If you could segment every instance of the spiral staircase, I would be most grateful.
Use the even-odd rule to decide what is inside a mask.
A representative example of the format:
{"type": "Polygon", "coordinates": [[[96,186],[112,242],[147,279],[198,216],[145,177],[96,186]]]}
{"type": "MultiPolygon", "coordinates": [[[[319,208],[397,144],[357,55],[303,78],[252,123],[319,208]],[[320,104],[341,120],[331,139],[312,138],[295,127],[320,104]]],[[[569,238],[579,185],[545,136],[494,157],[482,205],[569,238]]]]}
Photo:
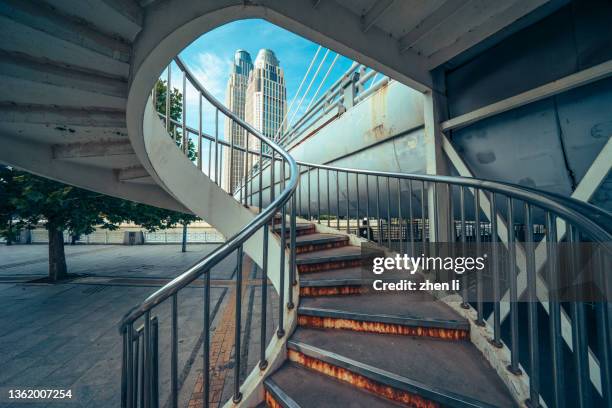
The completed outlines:
{"type": "MultiPolygon", "coordinates": [[[[180,29],[177,21],[159,25],[143,11],[149,1],[1,0],[0,5],[0,76],[3,86],[0,103],[0,161],[51,178],[118,197],[197,214],[229,238],[226,243],[129,311],[119,326],[123,338],[122,407],[154,407],[163,405],[162,393],[170,406],[178,406],[178,299],[181,289],[197,279],[204,278],[204,401],[208,401],[210,363],[208,352],[210,345],[210,268],[229,256],[250,257],[262,270],[262,294],[270,282],[279,295],[277,336],[261,344],[260,362],[242,383],[239,379],[240,352],[234,356],[235,379],[233,397],[226,405],[285,407],[448,406],[466,407],[509,406],[573,406],[575,402],[564,387],[575,383],[580,406],[611,406],[610,303],[595,302],[588,316],[583,300],[564,306],[553,290],[559,261],[550,242],[587,242],[599,245],[594,253],[609,265],[612,215],[575,200],[509,184],[456,177],[376,172],[296,162],[285,150],[231,113],[205,89],[179,57],[167,66],[197,27],[196,19],[180,29]],[[373,244],[380,250],[418,253],[442,235],[450,242],[499,243],[509,256],[497,259],[490,284],[495,298],[484,301],[481,296],[484,280],[476,278],[474,296],[466,291],[440,299],[430,294],[404,296],[375,294],[361,272],[362,247],[373,244]],[[153,87],[163,67],[177,71],[184,81],[171,87],[194,87],[199,97],[199,111],[191,112],[183,104],[183,118],[171,119],[168,108],[156,111],[153,87]],[[217,120],[231,120],[251,136],[244,145],[234,145],[202,130],[202,103],[211,105],[217,120]],[[244,175],[242,188],[229,194],[220,187],[223,152],[229,150],[232,158],[256,169],[244,175]],[[171,353],[158,351],[160,304],[170,305],[171,353]],[[170,380],[161,391],[158,366],[161,358],[170,358],[170,380]],[[541,368],[543,354],[555,377],[548,391],[539,383],[550,371],[541,368]],[[539,336],[542,315],[538,301],[548,310],[546,345],[539,336]],[[545,239],[535,243],[534,222],[546,225],[545,239]],[[186,125],[185,115],[200,115],[197,129],[186,125]],[[156,42],[154,32],[184,31],[156,42]],[[184,155],[191,140],[197,153],[194,162],[184,155]],[[359,237],[359,219],[368,219],[367,235],[359,237]],[[446,226],[437,221],[440,212],[449,212],[451,221],[446,226]],[[502,334],[502,308],[508,308],[509,323],[502,334]],[[514,224],[524,225],[524,234],[514,235],[514,224]],[[181,134],[179,147],[168,133],[181,134]],[[539,251],[546,253],[548,261],[539,261],[539,251]]],[[[241,298],[236,296],[235,344],[241,343],[241,298]]],[[[609,293],[609,270],[597,277],[604,293],[609,293]]],[[[241,287],[242,275],[237,267],[236,284],[241,287]]],[[[219,24],[226,16],[208,24],[219,24]]]]}

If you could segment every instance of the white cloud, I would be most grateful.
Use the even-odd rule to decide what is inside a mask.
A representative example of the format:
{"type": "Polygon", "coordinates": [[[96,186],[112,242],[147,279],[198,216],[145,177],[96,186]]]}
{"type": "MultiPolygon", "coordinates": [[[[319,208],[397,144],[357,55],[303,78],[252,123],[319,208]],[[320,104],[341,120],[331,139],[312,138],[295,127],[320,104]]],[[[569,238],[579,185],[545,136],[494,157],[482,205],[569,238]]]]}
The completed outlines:
{"type": "Polygon", "coordinates": [[[228,77],[231,70],[232,62],[230,59],[224,59],[216,54],[208,52],[199,53],[191,62],[189,66],[193,73],[203,86],[218,99],[223,103],[225,102],[225,93],[228,77]]]}

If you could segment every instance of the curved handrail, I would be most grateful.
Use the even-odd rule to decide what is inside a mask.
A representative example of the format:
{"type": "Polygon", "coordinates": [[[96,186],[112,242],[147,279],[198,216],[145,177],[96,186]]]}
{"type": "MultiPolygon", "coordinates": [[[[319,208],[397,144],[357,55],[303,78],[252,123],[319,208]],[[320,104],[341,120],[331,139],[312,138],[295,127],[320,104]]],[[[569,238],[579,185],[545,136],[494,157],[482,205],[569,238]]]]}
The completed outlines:
{"type": "Polygon", "coordinates": [[[587,232],[594,239],[601,243],[610,243],[612,239],[612,214],[591,204],[568,197],[510,183],[468,177],[400,173],[357,169],[317,164],[297,161],[297,165],[327,170],[372,176],[397,178],[427,182],[443,183],[488,190],[528,202],[547,211],[551,211],[573,223],[587,232]]]}
{"type": "Polygon", "coordinates": [[[128,312],[120,322],[119,329],[121,333],[127,325],[132,323],[154,307],[170,297],[192,282],[246,242],[258,229],[270,222],[278,210],[286,204],[297,187],[298,179],[298,167],[294,159],[280,146],[272,140],[266,137],[253,127],[238,117],[206,90],[180,58],[176,56],[175,63],[183,70],[190,81],[202,95],[213,105],[241,127],[267,145],[289,164],[290,176],[283,191],[250,222],[239,232],[229,239],[214,251],[145,299],[142,303],[128,312]]]}

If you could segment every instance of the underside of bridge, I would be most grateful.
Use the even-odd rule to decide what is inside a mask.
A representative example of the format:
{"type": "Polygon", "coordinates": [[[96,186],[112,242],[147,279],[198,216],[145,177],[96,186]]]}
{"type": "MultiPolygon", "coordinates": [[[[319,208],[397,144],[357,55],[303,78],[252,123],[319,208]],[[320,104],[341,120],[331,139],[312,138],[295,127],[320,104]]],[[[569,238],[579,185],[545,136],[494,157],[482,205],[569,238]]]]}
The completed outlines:
{"type": "MultiPolygon", "coordinates": [[[[125,313],[118,335],[122,335],[122,407],[158,407],[161,386],[169,407],[178,405],[178,390],[177,295],[197,278],[205,279],[203,353],[209,356],[210,269],[228,256],[252,259],[262,271],[262,287],[270,283],[279,295],[277,336],[261,339],[261,363],[241,378],[240,353],[234,353],[235,391],[225,406],[315,407],[336,406],[549,406],[612,407],[612,354],[610,292],[612,161],[612,4],[604,0],[253,0],[0,0],[0,163],[108,195],[198,215],[228,237],[227,243],[125,313]],[[177,55],[195,39],[218,26],[249,17],[266,20],[342,54],[388,77],[382,86],[362,97],[349,83],[341,107],[284,142],[267,139],[217,101],[177,55]],[[364,276],[361,266],[368,248],[390,256],[397,253],[421,254],[455,242],[489,244],[494,263],[489,276],[479,276],[451,294],[387,295],[372,291],[372,276],[364,276]],[[168,110],[152,105],[153,89],[161,74],[177,68],[184,82],[198,91],[200,102],[200,128],[188,128],[184,116],[171,122],[168,110]],[[564,262],[549,244],[560,242],[573,247],[589,242],[594,290],[561,299],[557,271],[564,262]],[[230,143],[202,131],[202,102],[258,140],[262,150],[230,143]],[[248,171],[237,191],[223,191],[220,181],[221,158],[227,149],[239,151],[248,171]],[[170,353],[158,350],[158,304],[172,304],[170,353]],[[169,355],[171,369],[165,378],[158,371],[158,360],[169,355]],[[198,147],[195,159],[185,157],[185,146],[190,137],[198,147]],[[183,138],[179,147],[168,134],[179,131],[183,138]]],[[[204,357],[201,403],[209,407],[211,361],[204,357]]],[[[241,344],[241,296],[236,296],[235,345],[241,344]]],[[[241,267],[236,268],[236,288],[242,288],[241,267]]],[[[420,270],[419,279],[438,280],[420,270]]],[[[579,276],[563,276],[575,286],[579,276]]]]}

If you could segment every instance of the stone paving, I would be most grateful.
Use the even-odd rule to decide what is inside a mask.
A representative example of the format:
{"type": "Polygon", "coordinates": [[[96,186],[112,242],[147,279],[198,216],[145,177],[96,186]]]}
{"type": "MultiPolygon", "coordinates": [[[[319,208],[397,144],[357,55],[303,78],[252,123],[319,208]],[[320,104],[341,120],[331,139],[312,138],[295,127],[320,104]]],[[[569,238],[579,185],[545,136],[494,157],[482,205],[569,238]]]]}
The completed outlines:
{"type": "MultiPolygon", "coordinates": [[[[178,245],[111,246],[98,245],[66,247],[69,272],[83,276],[58,284],[33,283],[29,280],[46,276],[46,245],[0,246],[0,389],[0,407],[81,407],[119,407],[122,342],[116,326],[124,314],[158,287],[213,250],[217,244],[190,245],[187,253],[181,253],[178,245]],[[8,389],[72,389],[73,402],[15,402],[8,399],[8,389]]],[[[234,351],[233,324],[235,292],[233,277],[236,261],[232,256],[213,270],[211,294],[211,355],[217,356],[212,367],[216,382],[215,403],[223,402],[232,395],[234,351]]],[[[180,407],[197,400],[198,380],[201,388],[202,356],[202,285],[197,283],[179,292],[179,367],[180,407]]],[[[242,321],[243,343],[240,348],[244,364],[241,370],[242,378],[257,364],[259,356],[260,314],[258,269],[248,261],[244,264],[245,283],[242,289],[243,308],[242,321]]],[[[167,401],[170,378],[170,306],[163,303],[155,310],[160,322],[160,407],[167,401]]],[[[274,333],[276,293],[271,289],[269,293],[268,322],[268,338],[274,333]]]]}

